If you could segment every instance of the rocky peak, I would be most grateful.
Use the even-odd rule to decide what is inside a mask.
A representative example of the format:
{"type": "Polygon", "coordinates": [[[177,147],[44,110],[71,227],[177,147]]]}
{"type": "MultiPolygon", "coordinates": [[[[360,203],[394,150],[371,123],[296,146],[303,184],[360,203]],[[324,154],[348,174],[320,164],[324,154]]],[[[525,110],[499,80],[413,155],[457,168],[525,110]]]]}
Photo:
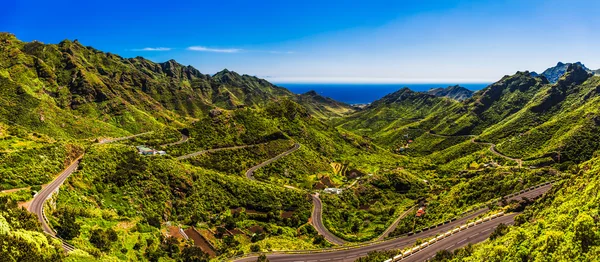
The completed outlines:
{"type": "Polygon", "coordinates": [[[587,68],[580,63],[575,63],[573,64],[569,64],[563,76],[558,80],[557,84],[561,86],[568,86],[574,84],[579,84],[587,80],[592,75],[587,68]]]}
{"type": "Polygon", "coordinates": [[[545,76],[549,82],[554,83],[555,83],[567,72],[568,68],[572,65],[577,65],[584,69],[586,71],[591,72],[591,70],[586,67],[581,62],[569,63],[558,62],[556,66],[546,69],[541,75],[545,76]]]}
{"type": "Polygon", "coordinates": [[[431,89],[426,93],[432,95],[439,97],[446,97],[460,101],[467,99],[471,97],[472,97],[474,92],[461,86],[457,85],[453,86],[451,86],[444,88],[435,88],[431,89]]]}
{"type": "Polygon", "coordinates": [[[311,90],[307,92],[306,91],[305,95],[312,96],[318,96],[318,94],[315,90],[311,90]]]}

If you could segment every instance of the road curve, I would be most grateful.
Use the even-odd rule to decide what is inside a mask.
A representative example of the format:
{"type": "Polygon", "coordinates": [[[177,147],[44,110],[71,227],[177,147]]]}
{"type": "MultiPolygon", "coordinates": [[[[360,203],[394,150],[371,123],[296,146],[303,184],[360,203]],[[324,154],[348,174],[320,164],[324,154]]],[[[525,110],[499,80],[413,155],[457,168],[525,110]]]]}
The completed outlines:
{"type": "Polygon", "coordinates": [[[313,204],[313,208],[311,218],[311,223],[320,235],[321,235],[328,241],[333,244],[338,245],[342,245],[347,242],[331,233],[325,226],[323,223],[322,214],[322,203],[319,197],[318,193],[313,195],[312,196],[313,204]]]}
{"type": "Polygon", "coordinates": [[[218,151],[227,150],[240,149],[244,148],[253,147],[265,144],[267,143],[261,143],[259,144],[245,145],[228,147],[209,149],[203,150],[192,153],[186,155],[180,156],[175,159],[180,160],[191,158],[207,153],[218,152],[218,151]]]}
{"type": "Polygon", "coordinates": [[[250,168],[250,169],[246,171],[245,175],[246,177],[247,178],[251,180],[255,180],[254,176],[253,175],[254,171],[271,163],[283,157],[292,153],[300,148],[300,144],[298,143],[294,143],[294,146],[290,149],[278,155],[259,164],[250,168]]]}
{"type": "MultiPolygon", "coordinates": [[[[276,262],[315,261],[353,261],[368,254],[368,252],[375,251],[402,249],[414,245],[417,239],[429,238],[448,231],[457,227],[476,217],[489,211],[487,207],[478,210],[452,222],[434,227],[426,231],[424,231],[408,236],[401,237],[379,242],[363,245],[356,247],[349,247],[345,249],[331,251],[299,254],[289,254],[279,253],[267,254],[269,261],[276,262]]],[[[533,198],[541,196],[549,190],[552,185],[548,184],[514,196],[505,199],[509,201],[513,199],[519,200],[523,197],[533,198]]],[[[235,260],[245,262],[256,261],[256,256],[242,258],[235,260]]],[[[465,232],[473,232],[466,229],[465,232]]]]}
{"type": "Polygon", "coordinates": [[[181,139],[179,141],[171,143],[160,145],[160,147],[165,147],[181,144],[187,142],[189,138],[190,137],[183,134],[180,135],[182,136],[181,139]]]}
{"type": "MultiPolygon", "coordinates": [[[[63,248],[67,251],[73,251],[75,248],[56,236],[56,234],[48,224],[44,212],[44,205],[47,199],[49,199],[54,192],[56,192],[68,177],[77,170],[80,161],[83,156],[83,154],[76,159],[66,168],[50,183],[38,192],[34,197],[29,206],[28,211],[35,214],[38,218],[44,232],[54,238],[61,240],[63,248]]],[[[144,133],[125,137],[104,140],[100,140],[97,144],[104,144],[122,140],[130,139],[131,138],[152,133],[152,131],[144,133]]]]}
{"type": "Polygon", "coordinates": [[[434,136],[441,137],[471,137],[471,142],[477,144],[488,145],[490,146],[489,150],[494,154],[503,158],[511,160],[516,162],[517,163],[519,168],[522,168],[522,159],[514,158],[505,155],[501,153],[496,150],[496,145],[492,143],[476,141],[477,137],[476,135],[444,135],[433,133],[429,130],[427,133],[434,136]]]}
{"type": "Polygon", "coordinates": [[[503,158],[511,160],[516,162],[517,163],[519,168],[522,168],[522,159],[513,158],[505,155],[501,153],[496,150],[496,145],[492,143],[476,141],[476,137],[471,138],[471,142],[477,144],[488,145],[490,146],[489,150],[494,154],[503,158]]]}
{"type": "Polygon", "coordinates": [[[378,238],[376,240],[380,241],[385,239],[389,234],[395,230],[399,223],[402,218],[403,218],[413,210],[416,206],[412,206],[412,207],[404,212],[399,216],[396,219],[378,238]]]}
{"type": "MultiPolygon", "coordinates": [[[[37,216],[40,223],[44,232],[54,238],[57,238],[55,233],[48,224],[44,212],[44,205],[46,201],[52,194],[58,190],[58,189],[71,174],[77,170],[79,162],[83,155],[82,155],[75,160],[65,169],[59,174],[59,176],[35,195],[28,209],[28,211],[33,213],[37,216]]],[[[75,249],[65,242],[61,240],[63,248],[67,251],[71,251],[75,249]]]]}
{"type": "Polygon", "coordinates": [[[100,139],[98,140],[98,144],[105,144],[129,139],[153,133],[155,131],[151,131],[147,132],[134,135],[124,137],[107,139],[100,139]]]}

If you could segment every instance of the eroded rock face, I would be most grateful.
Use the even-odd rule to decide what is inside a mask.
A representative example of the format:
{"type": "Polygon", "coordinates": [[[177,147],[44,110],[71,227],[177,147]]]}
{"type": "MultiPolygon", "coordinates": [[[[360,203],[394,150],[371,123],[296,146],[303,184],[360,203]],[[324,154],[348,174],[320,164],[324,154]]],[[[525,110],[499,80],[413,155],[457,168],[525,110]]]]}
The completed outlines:
{"type": "Polygon", "coordinates": [[[220,115],[224,112],[222,110],[218,109],[213,109],[209,111],[209,116],[211,117],[215,117],[220,115]]]}
{"type": "Polygon", "coordinates": [[[450,86],[446,88],[435,88],[428,91],[427,93],[438,97],[446,97],[460,101],[462,101],[467,99],[473,96],[474,92],[461,86],[457,85],[453,86],[450,86]]]}
{"type": "Polygon", "coordinates": [[[566,63],[558,62],[556,66],[547,69],[540,75],[542,75],[548,79],[551,83],[555,83],[558,82],[561,77],[567,72],[568,72],[570,67],[574,65],[580,66],[584,71],[588,72],[592,72],[591,70],[586,67],[581,62],[571,63],[566,63]]]}

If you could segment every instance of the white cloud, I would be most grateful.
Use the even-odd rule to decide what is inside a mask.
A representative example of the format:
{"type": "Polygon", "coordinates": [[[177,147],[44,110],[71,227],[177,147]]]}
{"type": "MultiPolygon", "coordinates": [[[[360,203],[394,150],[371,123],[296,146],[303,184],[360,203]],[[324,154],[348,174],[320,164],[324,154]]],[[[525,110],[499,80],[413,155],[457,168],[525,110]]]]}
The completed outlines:
{"type": "Polygon", "coordinates": [[[150,47],[145,47],[147,48],[136,49],[132,49],[132,51],[168,51],[172,50],[172,48],[162,47],[154,47],[156,48],[150,47]]]}
{"type": "Polygon", "coordinates": [[[291,51],[287,51],[265,50],[249,50],[237,48],[211,48],[203,46],[191,46],[186,49],[192,51],[210,52],[223,53],[242,53],[240,52],[249,53],[259,53],[280,54],[294,54],[295,52],[291,51]]]}
{"type": "Polygon", "coordinates": [[[195,51],[208,52],[227,53],[237,53],[243,51],[242,49],[232,48],[222,49],[214,48],[210,48],[202,46],[191,46],[186,49],[188,50],[195,51]]]}

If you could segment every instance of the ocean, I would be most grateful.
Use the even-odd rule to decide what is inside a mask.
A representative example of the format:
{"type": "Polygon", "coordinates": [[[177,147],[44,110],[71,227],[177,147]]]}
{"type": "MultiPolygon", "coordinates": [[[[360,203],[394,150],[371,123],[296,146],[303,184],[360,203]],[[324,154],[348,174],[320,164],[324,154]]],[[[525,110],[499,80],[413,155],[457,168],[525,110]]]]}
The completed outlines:
{"type": "MultiPolygon", "coordinates": [[[[433,88],[453,86],[457,84],[425,84],[427,83],[419,84],[309,84],[287,83],[275,83],[276,85],[284,87],[295,93],[300,94],[313,90],[323,96],[332,98],[333,99],[350,104],[365,104],[370,103],[390,93],[392,93],[404,87],[407,87],[415,91],[427,91],[433,88]]],[[[470,84],[459,84],[462,86],[473,91],[482,89],[491,83],[472,83],[470,84]]]]}

